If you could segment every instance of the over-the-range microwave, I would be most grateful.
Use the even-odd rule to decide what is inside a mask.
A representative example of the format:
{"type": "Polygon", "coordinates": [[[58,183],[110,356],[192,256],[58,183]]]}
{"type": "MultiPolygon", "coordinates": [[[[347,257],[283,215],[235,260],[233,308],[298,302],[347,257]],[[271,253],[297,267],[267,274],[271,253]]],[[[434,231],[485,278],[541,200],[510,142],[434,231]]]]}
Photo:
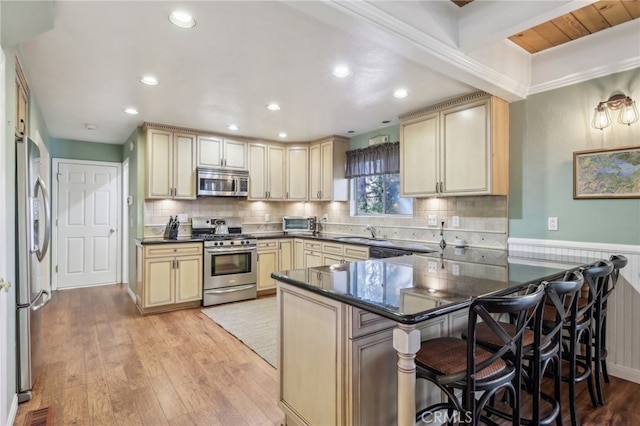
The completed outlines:
{"type": "Polygon", "coordinates": [[[198,167],[197,170],[197,196],[221,196],[244,197],[248,196],[249,176],[249,172],[240,170],[230,170],[198,167]]]}

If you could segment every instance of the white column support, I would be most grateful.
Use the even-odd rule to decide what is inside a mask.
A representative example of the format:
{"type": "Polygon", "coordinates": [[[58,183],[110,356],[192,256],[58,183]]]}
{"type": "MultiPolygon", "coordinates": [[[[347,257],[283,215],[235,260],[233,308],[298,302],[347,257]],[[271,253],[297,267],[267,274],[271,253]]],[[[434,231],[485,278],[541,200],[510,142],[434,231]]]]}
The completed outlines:
{"type": "Polygon", "coordinates": [[[398,426],[411,426],[415,425],[415,419],[416,411],[415,407],[416,383],[416,374],[415,356],[420,347],[420,331],[415,328],[415,325],[399,324],[393,331],[393,347],[398,352],[397,373],[398,371],[397,384],[398,389],[397,396],[398,400],[397,423],[398,426]]]}

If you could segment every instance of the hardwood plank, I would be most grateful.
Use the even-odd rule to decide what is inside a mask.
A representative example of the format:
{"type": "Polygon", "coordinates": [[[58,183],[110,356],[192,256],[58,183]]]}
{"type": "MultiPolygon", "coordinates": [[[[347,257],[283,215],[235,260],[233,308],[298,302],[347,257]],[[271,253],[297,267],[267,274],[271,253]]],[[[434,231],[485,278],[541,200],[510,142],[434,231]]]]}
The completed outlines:
{"type": "Polygon", "coordinates": [[[633,19],[630,13],[620,1],[602,0],[594,4],[594,6],[610,26],[615,26],[633,19]]]}
{"type": "Polygon", "coordinates": [[[545,39],[553,46],[557,46],[572,40],[554,24],[551,22],[547,22],[532,28],[545,39]]]}
{"type": "Polygon", "coordinates": [[[589,34],[589,32],[572,14],[568,14],[560,17],[556,18],[551,21],[564,33],[572,40],[574,40],[589,34]]]}
{"type": "Polygon", "coordinates": [[[88,414],[94,424],[99,424],[104,425],[113,424],[115,420],[114,417],[106,379],[105,375],[94,375],[88,380],[87,385],[88,414]]]}
{"type": "Polygon", "coordinates": [[[572,12],[572,14],[590,33],[594,33],[610,27],[610,25],[599,11],[601,3],[610,3],[603,0],[597,3],[579,9],[572,12]]]}
{"type": "Polygon", "coordinates": [[[89,411],[87,397],[87,388],[85,384],[73,387],[68,387],[64,389],[64,394],[61,406],[64,408],[63,423],[61,424],[70,425],[82,425],[86,423],[89,418],[89,411]]]}
{"type": "Polygon", "coordinates": [[[639,18],[640,16],[640,0],[626,0],[621,2],[623,5],[627,10],[633,19],[639,18]]]}

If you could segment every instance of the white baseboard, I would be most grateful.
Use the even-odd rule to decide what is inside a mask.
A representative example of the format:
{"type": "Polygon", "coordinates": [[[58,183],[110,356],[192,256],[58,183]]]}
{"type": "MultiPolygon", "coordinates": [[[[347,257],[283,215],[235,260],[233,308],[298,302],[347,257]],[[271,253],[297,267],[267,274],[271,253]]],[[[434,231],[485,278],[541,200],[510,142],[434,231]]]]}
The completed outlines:
{"type": "Polygon", "coordinates": [[[15,419],[17,414],[18,404],[18,398],[17,394],[14,394],[11,404],[10,409],[8,414],[7,425],[12,425],[15,423],[15,419]]]}
{"type": "Polygon", "coordinates": [[[125,284],[127,287],[127,292],[129,296],[130,296],[134,303],[136,303],[136,296],[132,289],[127,285],[129,284],[125,284]]]}
{"type": "Polygon", "coordinates": [[[640,384],[640,371],[617,365],[607,362],[607,370],[609,375],[625,380],[640,384]]]}

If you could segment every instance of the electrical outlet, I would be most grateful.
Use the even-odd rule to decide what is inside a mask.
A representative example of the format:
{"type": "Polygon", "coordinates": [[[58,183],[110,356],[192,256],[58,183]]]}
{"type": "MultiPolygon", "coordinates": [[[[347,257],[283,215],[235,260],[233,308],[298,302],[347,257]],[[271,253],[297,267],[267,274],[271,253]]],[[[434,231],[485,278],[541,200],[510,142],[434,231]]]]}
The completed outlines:
{"type": "Polygon", "coordinates": [[[459,227],[460,225],[460,217],[458,216],[453,216],[452,219],[452,226],[455,227],[459,227]]]}
{"type": "Polygon", "coordinates": [[[438,219],[437,215],[428,215],[428,226],[437,226],[438,224],[438,219]]]}
{"type": "Polygon", "coordinates": [[[428,261],[428,272],[432,273],[436,273],[438,269],[438,263],[433,261],[428,261]]]}
{"type": "Polygon", "coordinates": [[[188,218],[188,215],[186,214],[178,214],[178,221],[183,224],[187,222],[188,218]]]}
{"type": "Polygon", "coordinates": [[[271,220],[271,216],[270,213],[265,213],[264,218],[265,222],[269,222],[271,220]]]}
{"type": "Polygon", "coordinates": [[[326,222],[329,220],[329,216],[328,213],[324,213],[322,216],[322,219],[321,220],[326,222]]]}
{"type": "Polygon", "coordinates": [[[459,276],[460,274],[460,265],[456,263],[452,264],[452,274],[455,276],[459,276]]]}
{"type": "Polygon", "coordinates": [[[551,231],[557,231],[558,229],[558,218],[556,217],[548,217],[548,230],[551,231]]]}

